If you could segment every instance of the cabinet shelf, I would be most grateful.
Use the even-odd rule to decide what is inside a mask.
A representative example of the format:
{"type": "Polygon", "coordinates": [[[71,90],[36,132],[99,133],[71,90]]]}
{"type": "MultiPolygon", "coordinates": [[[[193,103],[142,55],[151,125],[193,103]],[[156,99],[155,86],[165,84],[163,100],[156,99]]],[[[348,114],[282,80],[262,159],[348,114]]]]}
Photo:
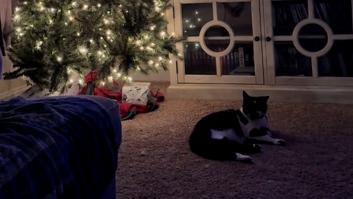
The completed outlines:
{"type": "Polygon", "coordinates": [[[307,35],[303,36],[298,36],[299,39],[327,39],[327,36],[321,35],[307,35]]]}

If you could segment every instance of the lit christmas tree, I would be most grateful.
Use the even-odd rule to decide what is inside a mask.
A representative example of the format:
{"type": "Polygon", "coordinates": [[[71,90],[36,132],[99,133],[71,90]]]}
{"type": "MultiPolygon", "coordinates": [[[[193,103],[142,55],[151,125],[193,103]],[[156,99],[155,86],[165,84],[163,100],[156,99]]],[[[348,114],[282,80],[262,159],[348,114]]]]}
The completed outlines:
{"type": "Polygon", "coordinates": [[[168,68],[170,54],[177,55],[175,43],[179,40],[166,32],[167,22],[164,17],[164,13],[170,6],[167,0],[92,0],[88,1],[82,0],[29,0],[20,2],[13,17],[14,29],[15,34],[12,39],[12,45],[9,51],[10,57],[14,63],[15,71],[5,74],[6,79],[25,76],[42,89],[48,89],[52,92],[64,88],[69,84],[78,83],[83,84],[83,77],[92,70],[97,72],[97,81],[102,85],[118,81],[131,81],[129,74],[133,71],[139,71],[146,74],[168,68]]]}

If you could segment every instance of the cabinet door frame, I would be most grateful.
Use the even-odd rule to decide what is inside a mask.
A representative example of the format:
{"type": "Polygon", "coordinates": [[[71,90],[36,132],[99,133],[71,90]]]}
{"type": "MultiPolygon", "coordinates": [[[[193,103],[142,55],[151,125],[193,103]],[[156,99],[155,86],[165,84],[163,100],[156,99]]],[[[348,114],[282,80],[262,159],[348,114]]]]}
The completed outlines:
{"type": "MultiPolygon", "coordinates": [[[[292,85],[315,86],[353,86],[353,77],[320,77],[318,74],[318,57],[330,50],[334,41],[345,40],[353,40],[353,32],[350,34],[334,34],[329,26],[322,20],[315,18],[314,13],[314,0],[307,0],[308,4],[308,18],[303,20],[296,25],[299,26],[295,28],[292,35],[288,36],[274,35],[273,30],[272,1],[287,1],[289,0],[262,0],[261,11],[262,19],[261,23],[263,28],[263,38],[270,37],[271,41],[264,41],[264,50],[263,54],[264,58],[265,67],[265,84],[270,85],[292,85]],[[312,67],[312,76],[303,77],[301,76],[276,76],[275,55],[274,42],[279,41],[289,41],[292,40],[294,44],[300,52],[303,52],[310,55],[312,67]],[[302,27],[308,24],[317,24],[324,28],[327,33],[328,38],[332,38],[332,40],[328,39],[327,45],[317,53],[311,53],[300,47],[298,40],[298,35],[299,27],[302,27]]],[[[351,4],[353,9],[353,0],[351,0],[351,4]]],[[[353,11],[352,13],[352,23],[353,21],[353,11]]]]}
{"type": "MultiPolygon", "coordinates": [[[[182,11],[182,4],[212,3],[213,9],[213,20],[207,25],[214,25],[219,24],[217,20],[217,3],[247,2],[251,3],[252,15],[252,22],[253,36],[234,36],[234,38],[230,37],[232,42],[234,40],[242,42],[252,42],[253,46],[254,56],[255,74],[254,76],[248,75],[221,75],[220,56],[216,57],[216,67],[217,75],[196,75],[186,74],[185,69],[185,64],[184,60],[178,60],[175,62],[177,71],[177,83],[203,83],[210,84],[208,83],[225,84],[231,83],[244,84],[264,84],[264,77],[262,49],[262,44],[261,40],[257,42],[254,41],[254,37],[258,35],[261,39],[260,14],[260,0],[174,0],[174,22],[175,26],[174,29],[177,36],[183,36],[182,11]]],[[[185,42],[198,42],[202,39],[198,36],[196,37],[187,37],[185,42]]],[[[183,54],[184,51],[183,46],[183,42],[177,44],[177,50],[183,54]]]]}

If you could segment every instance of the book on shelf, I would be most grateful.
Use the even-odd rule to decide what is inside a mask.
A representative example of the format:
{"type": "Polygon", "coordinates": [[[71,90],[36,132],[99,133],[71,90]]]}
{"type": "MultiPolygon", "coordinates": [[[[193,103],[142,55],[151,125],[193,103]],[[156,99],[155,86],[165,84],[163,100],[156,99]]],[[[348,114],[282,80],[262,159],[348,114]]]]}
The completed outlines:
{"type": "Polygon", "coordinates": [[[347,66],[344,59],[342,52],[338,52],[337,55],[338,63],[342,76],[345,77],[349,76],[347,69],[347,66]]]}
{"type": "Polygon", "coordinates": [[[239,67],[245,67],[245,61],[244,52],[244,48],[242,47],[238,47],[238,55],[239,63],[239,67]]]}
{"type": "Polygon", "coordinates": [[[277,45],[275,52],[276,74],[278,76],[306,76],[311,75],[311,63],[309,58],[301,54],[296,50],[294,46],[289,46],[288,44],[285,44],[281,45],[277,45]]]}
{"type": "Polygon", "coordinates": [[[281,2],[280,4],[274,4],[274,8],[273,17],[276,20],[273,20],[273,26],[276,35],[284,35],[291,34],[295,25],[297,24],[308,16],[307,5],[303,3],[291,3],[285,2],[288,4],[285,4],[281,2]]]}

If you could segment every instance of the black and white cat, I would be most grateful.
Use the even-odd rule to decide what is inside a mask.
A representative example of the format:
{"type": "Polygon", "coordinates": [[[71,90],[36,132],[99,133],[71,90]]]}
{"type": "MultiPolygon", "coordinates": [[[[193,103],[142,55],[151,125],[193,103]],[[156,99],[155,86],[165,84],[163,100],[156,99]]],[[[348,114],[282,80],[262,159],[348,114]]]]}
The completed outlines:
{"type": "Polygon", "coordinates": [[[267,114],[267,102],[269,98],[268,96],[260,96],[256,97],[250,96],[243,90],[243,105],[241,109],[235,110],[231,109],[218,112],[212,113],[202,118],[196,125],[189,139],[189,143],[191,151],[207,159],[226,160],[253,161],[250,156],[245,154],[257,153],[261,152],[261,147],[257,144],[258,142],[279,145],[285,144],[285,140],[272,137],[271,131],[268,126],[267,114]]]}

